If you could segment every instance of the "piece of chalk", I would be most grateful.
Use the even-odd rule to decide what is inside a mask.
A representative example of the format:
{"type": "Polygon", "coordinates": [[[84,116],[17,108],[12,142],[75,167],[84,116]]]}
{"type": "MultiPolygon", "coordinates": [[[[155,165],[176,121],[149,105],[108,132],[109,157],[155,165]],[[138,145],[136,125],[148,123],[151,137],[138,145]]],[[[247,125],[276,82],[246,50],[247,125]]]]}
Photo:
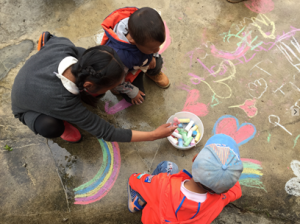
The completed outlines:
{"type": "Polygon", "coordinates": [[[178,125],[179,128],[183,128],[183,126],[181,123],[179,124],[178,125]]]}
{"type": "Polygon", "coordinates": [[[179,141],[171,136],[170,136],[168,137],[167,137],[172,144],[177,145],[178,142],[179,141]]]}
{"type": "Polygon", "coordinates": [[[181,133],[183,141],[186,142],[188,140],[187,136],[188,135],[184,132],[181,133]]]}
{"type": "Polygon", "coordinates": [[[179,122],[182,123],[189,123],[190,121],[190,119],[188,118],[186,119],[179,119],[179,122]]]}
{"type": "Polygon", "coordinates": [[[192,119],[185,128],[186,131],[189,131],[194,123],[194,122],[192,119]]]}
{"type": "Polygon", "coordinates": [[[183,139],[179,138],[181,139],[178,139],[178,145],[179,147],[183,147],[183,139]]]}
{"type": "Polygon", "coordinates": [[[195,140],[193,139],[190,144],[190,146],[195,146],[195,140]]]}
{"type": "Polygon", "coordinates": [[[192,136],[193,132],[193,130],[189,130],[187,136],[188,138],[192,136]]]}
{"type": "Polygon", "coordinates": [[[192,131],[192,136],[195,137],[196,137],[198,132],[196,131],[192,131]]]}
{"type": "Polygon", "coordinates": [[[177,129],[176,128],[174,132],[179,133],[177,129]]]}
{"type": "Polygon", "coordinates": [[[182,135],[178,133],[175,132],[175,130],[172,134],[172,136],[173,136],[180,139],[181,137],[182,139],[182,135]]]}
{"type": "Polygon", "coordinates": [[[197,124],[196,126],[195,124],[191,129],[191,130],[196,131],[198,128],[197,124]]]}
{"type": "Polygon", "coordinates": [[[196,137],[195,136],[195,141],[198,142],[200,138],[201,134],[198,130],[196,137]]]}
{"type": "Polygon", "coordinates": [[[185,141],[184,142],[184,146],[189,146],[189,145],[192,141],[192,140],[195,138],[191,137],[189,138],[185,141]]]}
{"type": "Polygon", "coordinates": [[[176,127],[179,123],[180,125],[180,122],[178,118],[176,117],[174,117],[173,120],[173,125],[176,125],[176,127]]]}

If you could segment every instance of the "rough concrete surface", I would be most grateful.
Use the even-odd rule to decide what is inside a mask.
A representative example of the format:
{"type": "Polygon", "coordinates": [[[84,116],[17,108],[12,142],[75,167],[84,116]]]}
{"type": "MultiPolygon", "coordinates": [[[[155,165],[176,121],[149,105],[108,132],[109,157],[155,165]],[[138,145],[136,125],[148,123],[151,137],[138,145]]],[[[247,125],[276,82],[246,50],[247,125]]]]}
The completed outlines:
{"type": "Polygon", "coordinates": [[[231,135],[240,142],[240,153],[246,167],[241,180],[243,197],[227,207],[213,223],[298,223],[300,218],[300,199],[299,112],[300,81],[299,76],[300,47],[299,12],[300,2],[296,0],[250,0],[237,4],[231,4],[224,0],[205,0],[178,1],[96,0],[50,0],[38,1],[0,0],[0,145],[2,149],[0,153],[0,223],[140,223],[140,214],[128,213],[126,187],[129,176],[135,172],[152,172],[160,161],[169,160],[190,171],[192,158],[212,135],[222,129],[232,130],[231,135]],[[205,130],[203,138],[196,148],[186,151],[179,151],[172,147],[166,139],[141,143],[112,143],[112,151],[106,152],[95,137],[83,131],[83,141],[77,144],[66,143],[60,139],[48,140],[36,135],[11,115],[10,93],[15,76],[26,60],[35,53],[39,35],[46,30],[58,36],[68,37],[78,46],[87,48],[98,44],[102,31],[100,24],[107,15],[114,10],[125,6],[152,7],[159,11],[168,28],[170,37],[163,53],[164,63],[163,71],[167,74],[172,83],[169,89],[160,89],[145,76],[146,101],[141,106],[132,106],[120,111],[122,99],[107,92],[95,113],[119,127],[150,131],[166,121],[172,114],[184,110],[196,113],[203,122],[205,130]],[[73,204],[82,185],[91,181],[99,181],[98,197],[94,202],[89,201],[85,204],[73,204]],[[218,119],[226,114],[230,118],[224,119],[214,128],[218,119]],[[12,147],[13,151],[4,151],[5,144],[12,147]]]}

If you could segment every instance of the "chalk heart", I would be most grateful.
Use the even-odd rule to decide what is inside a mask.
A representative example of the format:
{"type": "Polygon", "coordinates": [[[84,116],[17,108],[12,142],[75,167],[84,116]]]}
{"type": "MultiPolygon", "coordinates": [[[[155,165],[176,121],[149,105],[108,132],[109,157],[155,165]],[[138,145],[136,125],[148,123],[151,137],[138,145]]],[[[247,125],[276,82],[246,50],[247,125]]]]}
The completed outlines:
{"type": "Polygon", "coordinates": [[[241,145],[247,142],[254,137],[256,133],[256,129],[254,125],[250,123],[244,123],[240,126],[238,120],[236,117],[229,115],[225,115],[218,119],[218,120],[215,124],[213,132],[215,133],[213,134],[223,134],[227,135],[231,137],[235,140],[238,145],[241,145]]]}
{"type": "Polygon", "coordinates": [[[189,93],[186,100],[184,107],[182,110],[183,111],[187,111],[193,113],[198,116],[206,116],[208,113],[208,106],[202,103],[198,102],[197,102],[200,97],[200,95],[199,90],[195,89],[189,91],[189,93]]]}
{"type": "Polygon", "coordinates": [[[273,0],[249,0],[245,2],[245,6],[252,11],[258,13],[265,13],[270,12],[274,10],[274,4],[273,0]]]}
{"type": "Polygon", "coordinates": [[[300,195],[300,162],[296,160],[293,160],[290,166],[294,173],[297,177],[295,177],[291,179],[286,183],[285,188],[286,192],[291,195],[299,197],[300,195]]]}
{"type": "Polygon", "coordinates": [[[238,106],[245,111],[247,115],[251,118],[257,115],[257,109],[255,105],[256,101],[255,99],[248,99],[243,103],[245,104],[238,106]]]}

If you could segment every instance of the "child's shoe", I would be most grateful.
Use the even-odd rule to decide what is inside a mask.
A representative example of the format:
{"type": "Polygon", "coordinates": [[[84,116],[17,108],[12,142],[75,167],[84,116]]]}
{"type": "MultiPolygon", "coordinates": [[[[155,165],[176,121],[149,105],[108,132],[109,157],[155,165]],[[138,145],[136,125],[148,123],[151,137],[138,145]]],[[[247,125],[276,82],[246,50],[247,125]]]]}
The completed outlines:
{"type": "Polygon", "coordinates": [[[144,202],[144,205],[140,205],[139,202],[139,198],[136,191],[134,191],[130,186],[128,181],[128,208],[130,212],[134,213],[143,209],[145,204],[144,202]]]}
{"type": "Polygon", "coordinates": [[[64,122],[65,129],[64,132],[60,137],[64,140],[69,142],[76,143],[81,141],[82,137],[79,131],[79,130],[69,123],[65,121],[64,122]]]}
{"type": "Polygon", "coordinates": [[[148,77],[154,81],[159,87],[164,88],[168,88],[170,86],[170,82],[167,76],[162,72],[161,72],[156,75],[155,76],[151,76],[146,73],[148,77]]]}

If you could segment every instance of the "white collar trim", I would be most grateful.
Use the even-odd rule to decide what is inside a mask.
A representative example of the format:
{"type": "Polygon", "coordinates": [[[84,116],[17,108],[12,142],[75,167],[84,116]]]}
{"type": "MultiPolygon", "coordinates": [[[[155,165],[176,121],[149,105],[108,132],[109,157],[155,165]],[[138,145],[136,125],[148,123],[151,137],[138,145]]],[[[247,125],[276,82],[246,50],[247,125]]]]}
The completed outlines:
{"type": "Polygon", "coordinates": [[[72,65],[76,63],[77,63],[78,60],[74,57],[70,56],[66,57],[60,62],[60,63],[58,67],[58,73],[54,72],[59,79],[61,79],[61,81],[64,87],[70,92],[75,95],[78,95],[80,91],[79,90],[75,83],[74,83],[68,79],[64,76],[63,75],[64,71],[72,65]]]}

